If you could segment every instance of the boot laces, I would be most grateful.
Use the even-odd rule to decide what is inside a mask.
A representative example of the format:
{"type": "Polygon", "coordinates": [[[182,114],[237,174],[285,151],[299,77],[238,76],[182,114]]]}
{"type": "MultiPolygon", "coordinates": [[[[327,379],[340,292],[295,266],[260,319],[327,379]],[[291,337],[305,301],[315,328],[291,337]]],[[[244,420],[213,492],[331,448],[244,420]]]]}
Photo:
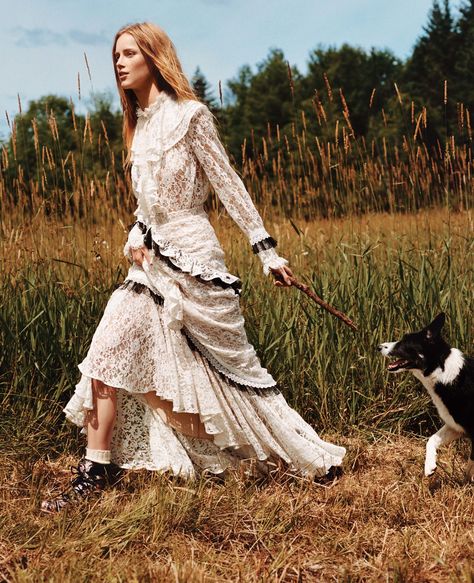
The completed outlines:
{"type": "Polygon", "coordinates": [[[105,476],[90,474],[83,460],[76,466],[70,466],[70,470],[74,477],[71,481],[70,486],[59,495],[56,499],[43,502],[42,509],[48,512],[57,512],[73,501],[74,497],[84,498],[94,491],[103,489],[105,484],[105,476]]]}

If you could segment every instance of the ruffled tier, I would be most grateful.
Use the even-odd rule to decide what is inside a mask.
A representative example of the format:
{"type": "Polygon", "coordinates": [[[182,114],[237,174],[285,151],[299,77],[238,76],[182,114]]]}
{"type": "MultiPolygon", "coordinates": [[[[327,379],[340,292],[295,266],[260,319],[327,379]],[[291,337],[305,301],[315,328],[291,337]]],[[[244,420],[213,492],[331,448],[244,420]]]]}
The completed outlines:
{"type": "MultiPolygon", "coordinates": [[[[229,379],[243,386],[265,389],[276,385],[275,380],[261,364],[253,347],[248,341],[244,327],[245,323],[240,311],[239,298],[232,287],[215,285],[213,280],[202,280],[195,275],[191,267],[201,264],[198,258],[186,253],[175,255],[174,260],[180,263],[180,267],[172,266],[153,250],[155,259],[151,265],[144,261],[143,268],[133,263],[127,275],[127,279],[145,285],[165,300],[162,314],[165,326],[176,331],[182,331],[193,344],[217,369],[229,379]],[[184,263],[191,257],[190,264],[184,263]],[[179,261],[184,257],[184,262],[179,261]]],[[[222,277],[234,277],[222,270],[222,277]]],[[[216,258],[215,263],[219,264],[216,258]]]]}
{"type": "Polygon", "coordinates": [[[146,110],[139,110],[137,117],[145,122],[151,121],[154,128],[161,128],[154,132],[155,141],[140,140],[138,132],[134,138],[131,149],[131,161],[143,160],[147,163],[151,161],[156,161],[160,159],[162,152],[169,150],[186,135],[192,118],[197,111],[207,108],[203,103],[195,100],[187,100],[179,101],[175,97],[162,92],[158,99],[146,110]]]}
{"type": "Polygon", "coordinates": [[[202,282],[209,282],[224,288],[232,288],[236,293],[240,294],[242,285],[240,279],[236,276],[224,271],[218,270],[201,262],[190,254],[185,252],[170,241],[165,239],[158,234],[153,232],[151,227],[148,228],[143,222],[137,221],[138,225],[144,235],[144,243],[148,249],[153,250],[155,256],[166,262],[169,267],[191,275],[202,282]]]}
{"type": "Polygon", "coordinates": [[[220,374],[187,340],[184,334],[168,328],[164,323],[161,306],[145,293],[139,294],[127,289],[118,289],[112,295],[94,336],[87,358],[79,365],[82,376],[73,396],[65,408],[66,418],[83,428],[87,410],[92,408],[92,378],[119,389],[119,412],[112,445],[112,457],[122,467],[145,467],[149,469],[168,470],[175,474],[192,475],[194,465],[219,472],[247,457],[266,462],[283,460],[291,470],[306,476],[324,475],[330,467],[341,464],[345,449],[322,441],[316,433],[286,402],[277,389],[261,393],[248,387],[244,391],[220,374]],[[145,402],[144,394],[150,391],[172,403],[174,412],[197,413],[213,441],[185,437],[166,425],[158,413],[145,402]]]}

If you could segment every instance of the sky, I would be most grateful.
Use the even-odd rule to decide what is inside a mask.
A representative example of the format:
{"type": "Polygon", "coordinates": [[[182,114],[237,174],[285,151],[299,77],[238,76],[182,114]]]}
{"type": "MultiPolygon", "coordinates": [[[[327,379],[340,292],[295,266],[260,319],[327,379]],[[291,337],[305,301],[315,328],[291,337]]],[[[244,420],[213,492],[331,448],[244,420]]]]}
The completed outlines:
{"type": "MultiPolygon", "coordinates": [[[[80,112],[87,108],[91,91],[108,91],[117,99],[112,66],[111,45],[116,31],[125,24],[146,20],[156,23],[166,31],[174,43],[186,74],[190,79],[199,65],[217,97],[219,80],[225,95],[226,81],[236,76],[240,67],[246,63],[255,70],[258,63],[264,60],[271,48],[281,48],[289,62],[305,74],[310,52],[318,46],[339,46],[344,42],[367,49],[372,47],[390,49],[399,58],[407,58],[426,21],[433,0],[88,0],[0,0],[0,31],[3,49],[0,90],[0,137],[6,137],[8,130],[5,112],[12,118],[18,111],[18,95],[23,109],[27,109],[29,101],[51,93],[71,97],[80,112]],[[92,80],[88,76],[84,53],[86,53],[92,80]],[[81,96],[78,91],[78,74],[80,78],[81,96]]],[[[455,10],[462,0],[452,0],[451,4],[455,10]]]]}

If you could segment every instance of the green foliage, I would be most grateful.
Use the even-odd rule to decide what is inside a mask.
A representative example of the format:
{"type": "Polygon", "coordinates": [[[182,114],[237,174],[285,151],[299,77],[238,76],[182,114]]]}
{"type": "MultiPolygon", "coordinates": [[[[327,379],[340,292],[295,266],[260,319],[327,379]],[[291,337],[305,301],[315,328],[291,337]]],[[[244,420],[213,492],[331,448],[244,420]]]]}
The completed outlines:
{"type": "Polygon", "coordinates": [[[191,84],[196,94],[200,100],[208,106],[210,110],[214,112],[217,108],[217,102],[214,96],[211,88],[209,83],[199,67],[197,67],[195,72],[191,80],[191,84]]]}
{"type": "MultiPolygon", "coordinates": [[[[74,124],[73,104],[61,96],[48,95],[36,100],[31,101],[27,111],[16,116],[14,122],[14,128],[7,147],[10,158],[23,168],[23,178],[25,182],[36,179],[40,180],[43,168],[49,169],[46,178],[46,183],[51,183],[53,179],[52,167],[59,162],[68,151],[74,152],[80,150],[80,140],[78,140],[77,132],[72,131],[74,124]]],[[[83,116],[75,115],[75,123],[83,127],[84,123],[83,116]]]]}
{"type": "Polygon", "coordinates": [[[296,67],[290,69],[282,51],[278,49],[272,49],[266,59],[257,65],[257,71],[254,75],[248,65],[241,68],[237,77],[227,83],[235,99],[226,109],[226,120],[228,131],[228,145],[236,160],[240,160],[242,144],[247,145],[244,151],[246,156],[255,156],[261,145],[255,141],[267,135],[269,126],[274,128],[278,125],[281,130],[287,130],[294,116],[293,94],[300,81],[301,77],[296,67]]]}
{"type": "MultiPolygon", "coordinates": [[[[53,95],[48,95],[29,103],[28,110],[15,116],[12,133],[4,149],[4,158],[0,168],[7,190],[14,196],[20,189],[39,195],[47,201],[52,191],[64,193],[64,204],[77,187],[76,179],[78,174],[89,174],[99,178],[105,178],[112,170],[115,176],[115,163],[117,157],[121,158],[122,148],[121,132],[122,118],[120,113],[112,109],[112,95],[96,93],[92,95],[90,110],[86,116],[76,113],[72,101],[53,95]]],[[[121,162],[117,167],[119,175],[123,174],[121,162]]]]}
{"type": "Polygon", "coordinates": [[[345,122],[341,111],[344,107],[343,96],[347,105],[350,117],[351,124],[356,135],[362,136],[367,134],[370,114],[379,113],[393,94],[393,84],[398,81],[402,68],[401,63],[390,51],[373,49],[368,53],[361,49],[344,44],[340,49],[332,48],[326,49],[319,47],[311,53],[308,68],[308,73],[303,82],[305,99],[311,99],[314,93],[325,108],[326,115],[332,119],[336,114],[340,122],[345,122]]]}
{"type": "Polygon", "coordinates": [[[461,6],[460,11],[460,17],[457,23],[457,27],[456,31],[458,36],[457,51],[454,62],[454,73],[456,81],[456,87],[458,92],[459,100],[470,107],[473,112],[474,100],[474,1],[470,0],[461,6]]]}

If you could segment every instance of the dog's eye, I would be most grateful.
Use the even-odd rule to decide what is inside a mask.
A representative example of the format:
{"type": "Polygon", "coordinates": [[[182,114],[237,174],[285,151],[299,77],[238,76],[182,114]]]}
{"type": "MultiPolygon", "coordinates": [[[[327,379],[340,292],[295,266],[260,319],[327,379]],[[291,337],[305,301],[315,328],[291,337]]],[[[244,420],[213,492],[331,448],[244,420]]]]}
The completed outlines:
{"type": "Polygon", "coordinates": [[[418,357],[422,359],[424,358],[424,355],[422,353],[418,353],[418,357]]]}

